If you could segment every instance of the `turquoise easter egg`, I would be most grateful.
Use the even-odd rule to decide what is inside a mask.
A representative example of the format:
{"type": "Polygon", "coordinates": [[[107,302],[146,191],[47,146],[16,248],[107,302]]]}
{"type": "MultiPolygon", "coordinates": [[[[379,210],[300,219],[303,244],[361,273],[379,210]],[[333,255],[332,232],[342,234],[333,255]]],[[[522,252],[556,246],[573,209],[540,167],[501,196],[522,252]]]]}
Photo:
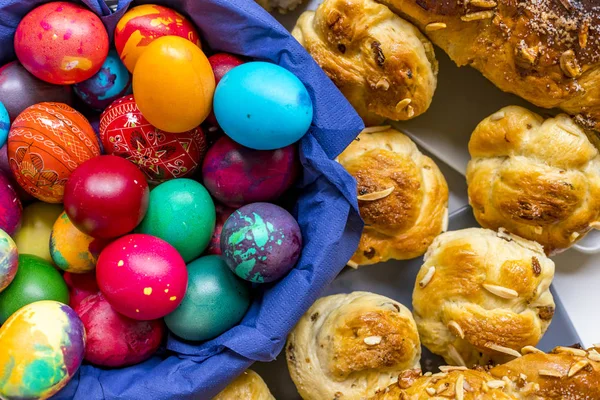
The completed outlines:
{"type": "Polygon", "coordinates": [[[200,341],[214,338],[239,323],[245,314],[250,304],[249,288],[246,283],[234,275],[220,256],[212,255],[199,258],[188,265],[188,287],[183,301],[175,311],[165,317],[166,326],[176,335],[187,340],[200,341]]]}
{"type": "Polygon", "coordinates": [[[164,182],[151,191],[149,201],[148,210],[143,220],[135,231],[161,238],[176,248],[186,263],[191,261],[200,256],[207,247],[211,239],[215,227],[216,217],[215,205],[208,191],[199,183],[190,179],[182,178],[164,182]]]}
{"type": "Polygon", "coordinates": [[[309,129],[313,116],[313,105],[307,89],[295,75],[278,65],[264,62],[249,62],[233,69],[224,76],[217,87],[214,98],[214,112],[220,126],[226,134],[241,145],[258,150],[271,150],[285,147],[299,140],[309,129]]]}
{"type": "Polygon", "coordinates": [[[68,306],[55,301],[40,301],[28,305],[16,311],[0,329],[0,398],[9,400],[16,399],[48,399],[62,389],[76,373],[83,360],[85,348],[85,330],[82,322],[74,311],[68,306]]]}
{"type": "Polygon", "coordinates": [[[18,264],[18,253],[16,245],[11,237],[4,231],[0,229],[0,292],[2,292],[13,280],[17,272],[18,264]]]}
{"type": "Polygon", "coordinates": [[[10,118],[7,110],[3,103],[0,100],[0,148],[4,146],[7,140],[10,127],[10,118]]]}

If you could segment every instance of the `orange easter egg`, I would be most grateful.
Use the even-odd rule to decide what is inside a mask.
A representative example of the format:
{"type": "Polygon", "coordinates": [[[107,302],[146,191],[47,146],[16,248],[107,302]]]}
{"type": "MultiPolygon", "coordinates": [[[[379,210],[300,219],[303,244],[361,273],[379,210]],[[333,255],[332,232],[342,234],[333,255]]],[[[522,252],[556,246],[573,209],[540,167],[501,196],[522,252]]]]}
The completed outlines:
{"type": "Polygon", "coordinates": [[[19,185],[30,194],[38,199],[48,203],[62,203],[65,185],[72,172],[83,162],[100,154],[99,142],[91,126],[85,117],[77,111],[63,103],[54,103],[46,102],[27,107],[13,122],[8,139],[8,158],[11,169],[19,185]]]}
{"type": "Polygon", "coordinates": [[[116,48],[122,61],[130,72],[133,72],[137,61],[140,56],[151,42],[157,38],[169,35],[178,36],[186,39],[200,47],[200,38],[193,24],[183,16],[172,9],[162,6],[149,4],[145,4],[133,8],[126,12],[119,21],[115,30],[114,39],[116,48]]]}
{"type": "Polygon", "coordinates": [[[133,89],[136,102],[143,116],[154,126],[167,132],[178,133],[188,131],[195,128],[203,122],[210,113],[215,89],[215,80],[210,63],[204,53],[196,46],[189,41],[176,36],[166,36],[156,40],[149,45],[139,59],[134,70],[133,81],[133,89]]]}

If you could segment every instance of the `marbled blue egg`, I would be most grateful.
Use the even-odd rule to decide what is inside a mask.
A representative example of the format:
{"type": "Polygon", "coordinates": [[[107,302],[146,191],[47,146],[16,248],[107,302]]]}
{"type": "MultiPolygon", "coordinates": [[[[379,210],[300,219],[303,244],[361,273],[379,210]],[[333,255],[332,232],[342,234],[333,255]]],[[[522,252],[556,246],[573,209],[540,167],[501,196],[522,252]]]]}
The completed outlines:
{"type": "Polygon", "coordinates": [[[241,145],[258,150],[271,150],[281,148],[296,142],[308,131],[313,117],[313,105],[307,89],[295,75],[278,65],[264,62],[249,62],[233,69],[224,76],[217,87],[214,98],[214,112],[220,126],[226,134],[241,145]]]}
{"type": "Polygon", "coordinates": [[[302,247],[302,238],[300,229],[295,219],[284,209],[271,203],[253,203],[240,208],[234,212],[224,224],[221,235],[221,245],[222,255],[230,269],[241,278],[256,283],[271,282],[281,278],[294,267],[301,253],[302,247]]]}
{"type": "Polygon", "coordinates": [[[131,93],[131,76],[115,50],[110,50],[108,55],[100,70],[92,77],[84,81],[73,86],[76,94],[87,104],[92,108],[98,110],[103,110],[111,104],[115,100],[123,96],[131,93]]]}
{"type": "Polygon", "coordinates": [[[3,103],[0,100],[0,149],[4,146],[7,140],[10,127],[10,118],[7,110],[3,103]]]}

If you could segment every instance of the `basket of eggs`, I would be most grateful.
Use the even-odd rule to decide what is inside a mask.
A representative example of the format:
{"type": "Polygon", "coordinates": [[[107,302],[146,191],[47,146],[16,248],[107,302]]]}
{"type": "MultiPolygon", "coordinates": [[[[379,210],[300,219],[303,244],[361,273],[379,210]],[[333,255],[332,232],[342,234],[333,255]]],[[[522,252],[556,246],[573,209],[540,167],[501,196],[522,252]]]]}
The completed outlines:
{"type": "Polygon", "coordinates": [[[299,43],[256,3],[242,0],[163,1],[159,4],[121,1],[114,12],[101,0],[72,1],[4,0],[0,8],[0,399],[146,399],[210,399],[255,361],[271,361],[281,350],[288,332],[355,252],[362,228],[357,205],[355,180],[334,160],[364,127],[358,115],[299,43]]]}

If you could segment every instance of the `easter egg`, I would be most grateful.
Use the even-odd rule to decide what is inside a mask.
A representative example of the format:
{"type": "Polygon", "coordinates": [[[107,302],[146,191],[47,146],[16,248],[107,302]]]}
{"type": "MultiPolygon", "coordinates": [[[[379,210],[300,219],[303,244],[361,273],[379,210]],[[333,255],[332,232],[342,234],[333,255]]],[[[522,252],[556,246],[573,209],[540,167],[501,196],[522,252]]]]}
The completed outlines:
{"type": "Polygon", "coordinates": [[[96,239],[78,230],[71,222],[65,211],[58,218],[55,223],[50,238],[50,254],[56,266],[65,271],[76,273],[83,273],[91,271],[94,269],[99,255],[102,249],[108,244],[107,240],[96,239]]]}
{"type": "Polygon", "coordinates": [[[187,263],[201,255],[208,245],[215,226],[215,206],[207,190],[199,183],[193,180],[184,178],[170,181],[161,184],[151,191],[147,214],[136,231],[161,238],[173,246],[187,263]]]}
{"type": "Polygon", "coordinates": [[[8,112],[11,120],[14,120],[23,110],[32,105],[44,102],[57,102],[71,105],[73,98],[72,90],[69,86],[54,85],[38,79],[31,74],[17,61],[13,61],[0,68],[0,101],[2,101],[8,112]]]}
{"type": "Polygon", "coordinates": [[[86,298],[89,296],[99,293],[99,288],[96,281],[96,272],[91,272],[80,274],[66,272],[63,276],[69,290],[69,306],[74,309],[86,298]]]}
{"type": "Polygon", "coordinates": [[[21,21],[17,27],[14,40],[14,48],[18,59],[27,70],[38,78],[50,83],[61,85],[67,85],[84,81],[98,72],[107,56],[109,48],[109,40],[108,35],[100,18],[88,9],[76,4],[65,2],[50,2],[32,9],[21,21]]]}
{"type": "Polygon", "coordinates": [[[42,258],[47,261],[52,262],[52,260],[49,249],[49,242],[54,223],[58,217],[63,211],[62,205],[36,202],[25,207],[23,211],[21,227],[13,237],[21,254],[31,254],[42,258]]]}
{"type": "Polygon", "coordinates": [[[4,146],[7,140],[10,127],[10,118],[7,110],[3,103],[0,100],[0,148],[4,146]]]}
{"type": "Polygon", "coordinates": [[[12,173],[8,157],[8,147],[6,143],[0,150],[0,173],[4,175],[15,191],[22,204],[30,202],[35,200],[32,196],[19,186],[17,182],[12,173]]]}
{"type": "Polygon", "coordinates": [[[153,41],[139,58],[136,65],[133,78],[133,90],[136,102],[143,115],[151,124],[164,131],[177,133],[188,131],[197,127],[204,121],[211,111],[215,85],[215,81],[211,66],[203,52],[197,46],[186,40],[176,36],[165,36],[153,41]]]}
{"type": "Polygon", "coordinates": [[[96,136],[91,126],[85,117],[77,111],[65,104],[59,103],[41,103],[27,108],[13,121],[8,140],[8,154],[10,166],[19,185],[37,199],[50,203],[62,203],[66,182],[77,167],[87,160],[100,155],[100,147],[96,136]]]}
{"type": "Polygon", "coordinates": [[[188,40],[199,48],[201,45],[199,36],[193,24],[183,16],[174,10],[163,6],[150,4],[145,4],[133,8],[126,12],[119,21],[114,34],[115,46],[121,58],[129,70],[133,72],[137,61],[148,45],[156,39],[167,35],[180,37],[188,40]]]}
{"type": "Polygon", "coordinates": [[[214,96],[214,111],[218,122],[224,132],[234,140],[244,146],[260,150],[270,150],[284,147],[296,142],[309,130],[313,116],[313,105],[307,89],[297,77],[282,67],[267,62],[249,62],[233,69],[227,73],[219,83],[214,96]]]}
{"type": "Polygon", "coordinates": [[[5,290],[0,293],[0,323],[4,323],[12,314],[22,307],[37,301],[46,300],[54,300],[65,304],[69,304],[69,293],[65,282],[59,272],[48,262],[34,255],[20,254],[18,257],[18,267],[17,272],[12,282],[5,290]]]}
{"type": "Polygon", "coordinates": [[[0,399],[48,399],[64,387],[75,374],[83,361],[85,346],[85,333],[83,325],[76,313],[69,306],[53,301],[38,301],[18,310],[0,329],[0,380],[0,399]]]}
{"type": "Polygon", "coordinates": [[[4,231],[0,229],[0,292],[7,288],[14,278],[17,272],[18,266],[18,253],[16,245],[11,237],[4,231]]]}
{"type": "MultiPolygon", "coordinates": [[[[210,63],[213,70],[213,73],[215,77],[215,81],[217,85],[226,73],[232,69],[244,63],[242,59],[234,55],[226,53],[218,53],[208,57],[209,63],[210,63]]],[[[215,116],[212,110],[207,118],[206,122],[215,127],[217,127],[218,123],[215,116]]]]}
{"type": "Polygon", "coordinates": [[[170,179],[191,176],[195,172],[204,156],[207,146],[206,138],[200,126],[182,133],[169,133],[156,128],[144,118],[138,108],[133,96],[129,95],[121,98],[111,104],[102,115],[99,129],[102,142],[106,153],[122,157],[136,164],[150,182],[159,183],[170,179]]]}
{"type": "Polygon", "coordinates": [[[163,240],[149,235],[141,234],[133,234],[119,238],[105,248],[99,258],[96,270],[97,281],[101,291],[114,309],[125,316],[138,320],[149,320],[161,318],[170,313],[181,303],[186,290],[188,278],[186,266],[184,261],[175,248],[163,240]]]}
{"type": "Polygon", "coordinates": [[[224,224],[229,217],[235,210],[234,208],[231,208],[218,203],[215,205],[216,215],[216,219],[215,228],[212,235],[208,246],[204,254],[211,255],[221,255],[220,241],[221,237],[222,229],[224,224]]]}
{"type": "Polygon", "coordinates": [[[88,79],[73,86],[74,92],[85,103],[95,110],[103,110],[115,100],[127,94],[131,89],[131,77],[129,72],[120,59],[115,50],[110,50],[106,59],[97,73],[88,79]]]}
{"type": "Polygon", "coordinates": [[[66,186],[64,201],[65,210],[71,222],[81,231],[93,237],[98,238],[108,239],[120,236],[130,232],[141,222],[145,215],[148,206],[149,188],[143,174],[135,165],[120,157],[109,155],[104,155],[90,160],[82,165],[73,173],[66,186]]]}
{"type": "Polygon", "coordinates": [[[86,337],[85,360],[96,365],[107,367],[122,367],[139,363],[149,358],[157,351],[160,346],[166,331],[162,320],[140,321],[129,318],[118,313],[114,310],[101,293],[97,293],[84,299],[75,309],[85,327],[86,337]]]}
{"type": "Polygon", "coordinates": [[[223,228],[221,238],[221,246],[222,254],[229,267],[240,277],[249,281],[259,283],[275,281],[289,272],[295,265],[300,255],[302,248],[302,238],[299,226],[294,218],[284,208],[268,203],[252,203],[235,211],[226,222],[223,228]]]}
{"type": "Polygon", "coordinates": [[[250,304],[250,295],[247,283],[239,279],[230,271],[222,258],[214,255],[199,258],[188,265],[189,282],[184,299],[175,311],[165,317],[165,322],[172,333],[186,340],[198,341],[211,339],[216,337],[239,323],[245,314],[250,304]]]}
{"type": "Polygon", "coordinates": [[[300,167],[296,147],[292,145],[276,150],[254,150],[243,146],[226,137],[222,137],[208,151],[202,167],[203,181],[210,193],[219,201],[231,207],[239,207],[248,203],[264,201],[273,201],[280,197],[294,182],[299,173],[300,167]]]}
{"type": "Polygon", "coordinates": [[[0,229],[12,236],[19,228],[21,223],[22,207],[21,203],[10,180],[6,177],[4,173],[0,172],[0,229]]]}

